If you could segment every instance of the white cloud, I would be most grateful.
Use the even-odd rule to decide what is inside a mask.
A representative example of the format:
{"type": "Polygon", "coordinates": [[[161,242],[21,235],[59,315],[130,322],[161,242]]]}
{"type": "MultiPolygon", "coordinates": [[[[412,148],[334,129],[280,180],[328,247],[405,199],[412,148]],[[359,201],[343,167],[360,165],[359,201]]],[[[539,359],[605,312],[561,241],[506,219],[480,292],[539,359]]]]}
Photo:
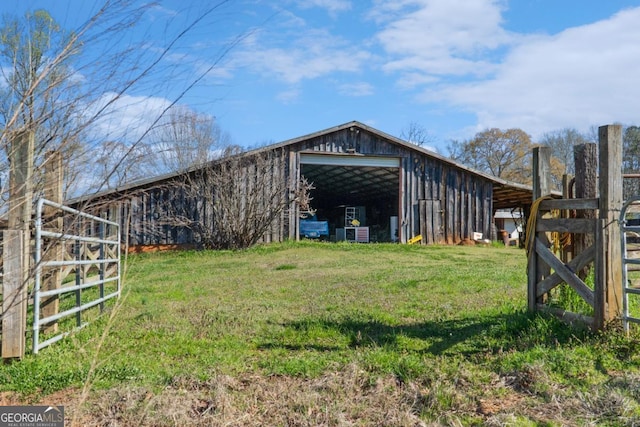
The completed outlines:
{"type": "Polygon", "coordinates": [[[277,100],[284,104],[292,104],[296,102],[299,98],[301,94],[300,87],[294,87],[287,90],[280,92],[276,97],[277,100]]]}
{"type": "Polygon", "coordinates": [[[166,17],[172,18],[178,15],[179,13],[178,11],[164,7],[159,4],[155,3],[150,5],[150,9],[151,13],[147,16],[153,21],[159,20],[166,17]]]}
{"type": "Polygon", "coordinates": [[[640,8],[624,10],[609,19],[592,24],[566,30],[554,36],[540,36],[525,40],[512,50],[501,65],[495,77],[489,80],[449,86],[425,93],[426,100],[442,100],[476,113],[478,117],[478,129],[489,127],[519,127],[537,137],[547,131],[567,127],[573,127],[586,132],[590,126],[619,122],[638,122],[637,101],[640,97],[637,72],[640,68],[640,8]]]}
{"type": "Polygon", "coordinates": [[[149,130],[153,124],[169,106],[171,102],[165,98],[156,97],[123,95],[119,97],[114,93],[103,94],[93,105],[87,107],[87,117],[98,114],[95,120],[91,125],[91,131],[95,138],[101,140],[111,140],[125,142],[134,142],[141,138],[145,132],[149,130]],[[102,112],[98,113],[103,108],[102,112]]]}
{"type": "Polygon", "coordinates": [[[398,87],[405,90],[411,90],[418,87],[438,82],[439,80],[438,78],[427,74],[416,72],[409,72],[407,73],[403,73],[401,77],[398,79],[397,84],[398,87]]]}
{"type": "Polygon", "coordinates": [[[299,0],[297,3],[299,7],[303,8],[311,8],[316,7],[326,9],[330,14],[334,14],[350,10],[352,6],[350,1],[344,0],[299,0]]]}
{"type": "Polygon", "coordinates": [[[297,84],[304,80],[312,79],[338,72],[356,72],[361,70],[364,64],[371,56],[368,52],[353,47],[343,39],[334,36],[323,30],[308,29],[304,32],[298,31],[295,38],[291,37],[288,41],[289,45],[285,47],[276,43],[269,46],[263,40],[254,39],[252,43],[245,44],[243,50],[235,54],[233,60],[234,66],[241,68],[248,67],[255,72],[269,76],[274,76],[287,84],[297,84]]]}
{"type": "Polygon", "coordinates": [[[390,0],[378,2],[370,17],[384,27],[375,37],[390,57],[384,67],[385,71],[392,72],[413,73],[418,72],[436,76],[451,75],[484,75],[495,71],[495,64],[485,59],[487,53],[513,42],[514,36],[501,27],[503,2],[496,0],[409,0],[401,2],[390,0]]]}
{"type": "Polygon", "coordinates": [[[504,29],[502,16],[506,3],[498,0],[378,0],[368,17],[382,27],[375,37],[387,56],[382,69],[396,77],[396,86],[402,90],[420,92],[418,99],[425,103],[441,103],[476,115],[477,123],[464,132],[476,132],[489,127],[519,127],[537,138],[547,131],[568,127],[587,132],[591,126],[615,122],[632,123],[638,121],[636,105],[640,95],[637,74],[640,64],[640,8],[624,10],[608,19],[569,29],[555,35],[510,33],[504,29]]]}
{"type": "Polygon", "coordinates": [[[375,90],[373,86],[366,82],[359,82],[353,83],[342,84],[338,86],[338,93],[345,96],[357,97],[368,96],[374,94],[375,90]]]}

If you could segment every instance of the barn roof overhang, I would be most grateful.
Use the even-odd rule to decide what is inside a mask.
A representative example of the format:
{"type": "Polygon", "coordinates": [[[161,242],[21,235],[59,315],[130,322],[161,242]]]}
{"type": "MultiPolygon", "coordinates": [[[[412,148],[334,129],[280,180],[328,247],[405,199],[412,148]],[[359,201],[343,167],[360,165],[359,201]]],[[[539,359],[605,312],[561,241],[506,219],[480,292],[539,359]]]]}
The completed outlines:
{"type": "MultiPolygon", "coordinates": [[[[501,209],[514,209],[521,208],[527,211],[533,202],[533,190],[531,186],[529,186],[504,180],[497,178],[493,178],[493,211],[501,209]]],[[[549,196],[556,198],[562,198],[562,193],[553,190],[549,196]]]]}
{"type": "MultiPolygon", "coordinates": [[[[310,139],[345,129],[356,128],[372,133],[392,143],[420,153],[467,172],[484,178],[493,184],[493,210],[502,209],[525,208],[531,205],[533,194],[532,187],[504,180],[470,168],[440,154],[385,133],[356,121],[352,121],[341,125],[239,154],[241,156],[248,156],[297,144],[310,139]]],[[[398,174],[396,166],[363,164],[356,168],[345,165],[325,165],[308,162],[305,166],[305,174],[309,175],[311,181],[331,185],[338,191],[344,191],[354,195],[357,191],[362,192],[362,197],[372,197],[392,191],[398,191],[398,174]],[[333,173],[328,174],[330,167],[333,173]]],[[[177,173],[172,173],[129,183],[117,188],[80,197],[68,202],[75,203],[86,201],[95,198],[112,198],[132,191],[151,187],[171,180],[178,176],[199,169],[197,167],[177,173]]],[[[336,154],[336,158],[354,158],[354,154],[336,154]]],[[[559,193],[554,192],[551,196],[560,197],[559,193]]],[[[324,153],[317,155],[325,156],[328,154],[324,153]]],[[[370,158],[375,156],[365,156],[370,158]]]]}
{"type": "Polygon", "coordinates": [[[506,209],[526,208],[532,204],[533,198],[533,193],[532,188],[525,186],[521,186],[515,183],[504,183],[493,182],[493,210],[506,209]]]}

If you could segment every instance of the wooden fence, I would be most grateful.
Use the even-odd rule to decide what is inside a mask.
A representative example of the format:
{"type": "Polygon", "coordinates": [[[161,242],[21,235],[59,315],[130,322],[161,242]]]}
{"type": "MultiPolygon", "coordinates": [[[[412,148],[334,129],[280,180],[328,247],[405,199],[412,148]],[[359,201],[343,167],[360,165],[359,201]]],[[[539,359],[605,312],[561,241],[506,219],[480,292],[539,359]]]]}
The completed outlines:
{"type": "MultiPolygon", "coordinates": [[[[531,311],[547,311],[571,322],[580,321],[595,329],[602,329],[610,322],[620,317],[622,306],[622,266],[619,215],[622,204],[622,130],[620,124],[599,127],[599,176],[597,182],[600,197],[585,197],[556,200],[551,199],[550,150],[547,146],[534,149],[533,192],[533,203],[527,228],[528,270],[528,306],[531,311]],[[563,283],[570,287],[591,309],[590,313],[576,313],[557,305],[552,291],[563,283]],[[593,269],[593,285],[589,286],[585,282],[587,268],[593,269]],[[560,236],[568,236],[566,240],[572,242],[570,251],[559,242],[560,236]],[[553,211],[566,213],[552,215],[553,211]]],[[[594,187],[583,183],[596,175],[591,172],[585,174],[581,167],[577,167],[575,181],[587,188],[594,187]]],[[[595,164],[593,158],[585,160],[579,153],[592,152],[594,150],[576,149],[576,165],[595,164]]]]}

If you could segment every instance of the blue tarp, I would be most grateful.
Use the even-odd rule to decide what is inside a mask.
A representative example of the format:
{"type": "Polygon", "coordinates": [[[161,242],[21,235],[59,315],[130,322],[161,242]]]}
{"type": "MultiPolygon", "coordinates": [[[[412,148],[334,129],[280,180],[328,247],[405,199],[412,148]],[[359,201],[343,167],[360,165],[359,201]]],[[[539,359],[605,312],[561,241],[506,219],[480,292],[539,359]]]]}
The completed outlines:
{"type": "Polygon", "coordinates": [[[329,228],[328,221],[300,220],[300,235],[309,238],[318,238],[322,236],[329,236],[329,228]]]}

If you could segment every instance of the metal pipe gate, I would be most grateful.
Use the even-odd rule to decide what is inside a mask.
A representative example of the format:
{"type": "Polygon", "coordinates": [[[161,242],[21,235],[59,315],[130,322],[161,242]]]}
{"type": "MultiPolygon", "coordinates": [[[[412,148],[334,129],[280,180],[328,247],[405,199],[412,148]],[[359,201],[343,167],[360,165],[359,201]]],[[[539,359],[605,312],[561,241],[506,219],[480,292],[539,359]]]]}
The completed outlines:
{"type": "Polygon", "coordinates": [[[629,295],[640,295],[640,287],[634,285],[630,272],[636,271],[640,272],[640,221],[636,224],[630,224],[627,215],[629,210],[634,206],[640,209],[640,196],[636,196],[626,201],[621,210],[619,222],[621,229],[621,246],[623,265],[623,275],[622,279],[623,299],[623,309],[622,318],[624,330],[628,334],[630,323],[640,324],[640,318],[632,316],[630,312],[629,295]],[[630,247],[629,241],[633,239],[637,241],[635,247],[630,247]],[[634,252],[638,253],[634,258],[634,252]]]}
{"type": "Polygon", "coordinates": [[[112,298],[119,297],[121,292],[120,237],[120,229],[118,223],[79,211],[42,198],[37,202],[36,219],[35,254],[35,280],[33,296],[34,305],[33,338],[33,353],[37,354],[39,350],[63,338],[75,330],[86,325],[82,320],[82,312],[99,305],[101,313],[105,302],[112,298]],[[70,230],[69,233],[45,230],[43,226],[43,209],[44,205],[56,209],[59,215],[71,214],[75,225],[64,226],[70,230]],[[75,293],[75,302],[72,307],[41,319],[41,303],[47,298],[56,297],[60,298],[67,293],[75,293]],[[64,284],[57,289],[42,290],[43,272],[52,269],[75,271],[75,280],[64,284]],[[55,239],[57,244],[73,245],[73,253],[65,259],[57,260],[43,260],[43,242],[44,238],[55,239]],[[59,333],[40,343],[41,327],[58,321],[73,314],[76,318],[76,327],[71,331],[59,333]],[[84,302],[82,300],[82,292],[97,287],[96,297],[84,302]],[[97,255],[90,251],[88,245],[98,246],[97,255]],[[111,292],[105,296],[105,285],[109,285],[111,292]],[[97,237],[90,235],[98,225],[97,237]],[[93,275],[86,274],[93,269],[93,275]],[[91,227],[88,231],[86,225],[91,227]]]}

